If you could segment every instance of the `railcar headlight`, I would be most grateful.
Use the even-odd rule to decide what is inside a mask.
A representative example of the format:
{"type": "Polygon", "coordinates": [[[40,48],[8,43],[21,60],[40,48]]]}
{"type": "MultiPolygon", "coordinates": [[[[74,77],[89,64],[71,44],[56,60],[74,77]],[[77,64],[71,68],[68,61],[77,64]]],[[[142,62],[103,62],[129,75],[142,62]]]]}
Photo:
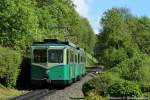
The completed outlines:
{"type": "Polygon", "coordinates": [[[96,74],[99,74],[98,70],[97,72],[96,70],[96,74]]]}

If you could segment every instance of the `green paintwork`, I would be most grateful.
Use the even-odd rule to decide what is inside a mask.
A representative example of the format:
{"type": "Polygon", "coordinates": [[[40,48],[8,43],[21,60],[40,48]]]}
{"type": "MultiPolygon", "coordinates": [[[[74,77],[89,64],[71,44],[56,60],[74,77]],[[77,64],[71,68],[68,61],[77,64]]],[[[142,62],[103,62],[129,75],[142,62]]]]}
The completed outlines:
{"type": "Polygon", "coordinates": [[[81,65],[80,64],[76,64],[76,77],[80,76],[81,74],[81,65]]]}
{"type": "Polygon", "coordinates": [[[48,69],[38,66],[32,65],[31,70],[31,79],[39,79],[39,80],[48,78],[48,80],[70,80],[74,78],[78,78],[76,77],[83,75],[81,74],[85,74],[85,68],[84,64],[66,64],[64,65],[60,65],[51,67],[48,69]]]}
{"type": "Polygon", "coordinates": [[[84,66],[85,68],[84,64],[68,64],[64,65],[60,65],[51,67],[48,69],[38,66],[32,65],[31,70],[31,79],[44,79],[48,77],[48,80],[70,80],[77,77],[78,76],[80,76],[85,73],[85,69],[84,66]],[[48,75],[47,73],[48,71],[48,75]]]}
{"type": "Polygon", "coordinates": [[[69,80],[69,66],[67,65],[57,65],[59,66],[55,66],[49,69],[48,70],[48,80],[69,80]]]}
{"type": "Polygon", "coordinates": [[[47,69],[45,69],[45,68],[33,65],[31,67],[31,79],[36,80],[41,80],[45,78],[47,78],[47,74],[46,73],[47,69]]]}

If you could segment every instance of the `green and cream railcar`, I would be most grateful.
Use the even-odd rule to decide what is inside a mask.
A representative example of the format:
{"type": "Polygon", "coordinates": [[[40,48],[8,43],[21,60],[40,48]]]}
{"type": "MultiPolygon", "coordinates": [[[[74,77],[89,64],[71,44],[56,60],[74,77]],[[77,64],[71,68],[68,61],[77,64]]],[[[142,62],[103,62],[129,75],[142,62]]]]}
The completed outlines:
{"type": "Polygon", "coordinates": [[[84,50],[76,47],[77,46],[69,42],[66,42],[60,41],[56,39],[47,39],[42,42],[36,42],[32,44],[32,48],[31,65],[31,80],[33,84],[39,84],[44,82],[48,82],[52,84],[58,84],[65,85],[70,84],[78,79],[80,79],[85,73],[85,57],[84,50]]]}

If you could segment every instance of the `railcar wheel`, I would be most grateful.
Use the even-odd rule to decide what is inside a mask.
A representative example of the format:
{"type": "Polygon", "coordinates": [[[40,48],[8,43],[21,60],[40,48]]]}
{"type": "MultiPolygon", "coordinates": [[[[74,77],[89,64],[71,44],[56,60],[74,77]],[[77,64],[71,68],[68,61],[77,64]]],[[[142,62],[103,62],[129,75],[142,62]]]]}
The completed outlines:
{"type": "Polygon", "coordinates": [[[77,81],[81,81],[80,80],[82,76],[78,76],[77,79],[77,81]]]}
{"type": "Polygon", "coordinates": [[[77,81],[77,78],[74,78],[72,79],[73,83],[77,81]]]}
{"type": "Polygon", "coordinates": [[[51,81],[52,80],[46,80],[46,87],[50,89],[53,89],[54,86],[53,85],[51,81]]]}

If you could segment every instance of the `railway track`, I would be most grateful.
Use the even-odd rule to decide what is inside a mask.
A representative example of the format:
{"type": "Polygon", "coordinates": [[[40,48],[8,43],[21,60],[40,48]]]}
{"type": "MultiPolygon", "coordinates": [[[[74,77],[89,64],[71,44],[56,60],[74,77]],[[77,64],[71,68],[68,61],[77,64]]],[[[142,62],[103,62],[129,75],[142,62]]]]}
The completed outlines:
{"type": "Polygon", "coordinates": [[[43,89],[41,90],[35,90],[26,94],[19,96],[16,97],[9,100],[40,100],[44,97],[48,95],[52,94],[56,92],[56,90],[43,89]]]}
{"type": "MultiPolygon", "coordinates": [[[[42,100],[43,97],[50,95],[56,92],[58,89],[48,90],[50,89],[41,89],[39,90],[34,90],[31,92],[21,95],[11,99],[9,100],[42,100]]],[[[90,73],[94,74],[94,75],[102,69],[99,67],[95,67],[91,68],[87,68],[87,72],[86,70],[87,74],[90,73]]]]}
{"type": "Polygon", "coordinates": [[[86,73],[92,73],[93,74],[100,73],[100,72],[102,69],[101,65],[100,67],[90,67],[86,69],[86,73]]]}

